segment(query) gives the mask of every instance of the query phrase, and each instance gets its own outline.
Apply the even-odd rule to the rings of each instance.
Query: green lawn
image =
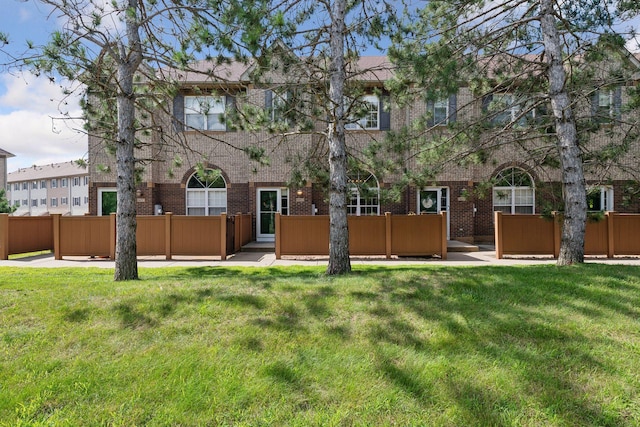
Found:
[[[548,265],[523,267],[360,267],[349,277],[327,278],[321,268],[194,268],[142,269],[139,282],[112,282],[112,271],[99,269],[58,269],[0,268],[0,426],[175,426],[225,425],[252,426],[640,426],[640,271],[639,267],[592,265],[564,268]]]

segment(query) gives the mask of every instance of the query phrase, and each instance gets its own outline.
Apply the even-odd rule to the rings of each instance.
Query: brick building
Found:
[[[302,186],[287,185],[299,165],[313,156],[326,161],[326,144],[321,133],[327,128],[320,114],[312,114],[311,131],[292,134],[279,130],[278,123],[291,120],[277,108],[290,102],[292,81],[305,71],[293,67],[286,73],[273,72],[263,85],[252,84],[250,77],[252,67],[232,62],[215,70],[225,79],[208,79],[205,74],[183,73],[172,76],[181,82],[182,91],[169,104],[167,111],[156,113],[154,130],[144,139],[148,144],[139,153],[141,158],[154,159],[145,169],[137,193],[137,207],[139,215],[169,212],[180,215],[215,215],[222,212],[255,214],[255,239],[267,241],[273,238],[273,213],[278,211],[285,215],[328,215],[326,188],[320,181],[309,180]],[[448,238],[474,242],[493,240],[493,211],[498,210],[509,213],[541,213],[547,190],[559,188],[560,170],[532,164],[523,151],[511,144],[500,151],[497,162],[448,167],[431,184],[423,187],[408,186],[396,201],[385,201],[378,192],[393,185],[394,176],[378,177],[364,169],[353,170],[349,177],[353,185],[348,210],[352,215],[381,215],[385,212],[426,214],[448,211]],[[384,91],[384,82],[392,76],[393,69],[387,57],[361,57],[353,70],[363,91],[359,99],[364,107],[347,127],[347,145],[352,153],[362,150],[373,140],[382,140],[388,131],[401,129],[429,111],[435,124],[434,132],[443,131],[448,123],[481,114],[487,105],[486,99],[476,98],[469,87],[462,87],[457,94],[435,102],[418,102],[403,108],[392,105]],[[100,139],[89,137],[89,157],[92,165],[108,165],[90,171],[89,210],[92,215],[106,214],[115,194],[115,167],[113,159],[107,155]],[[590,205],[593,210],[639,211],[638,197],[630,200],[622,196],[630,176],[621,168],[603,174],[587,176],[590,186]],[[618,115],[628,96],[623,87],[594,90],[598,110]],[[238,111],[246,112],[251,105],[263,120],[262,127],[236,129],[231,118]],[[507,93],[498,95],[504,107],[496,120],[511,120],[518,112],[518,104]],[[250,161],[246,152],[249,147],[257,147],[269,156],[269,165]],[[198,164],[221,173],[207,179],[196,173]],[[476,189],[490,178],[494,185],[483,195]],[[638,147],[630,149],[629,163],[638,162]],[[640,71],[640,62],[630,55],[629,59]],[[592,136],[604,139],[607,128]],[[405,168],[416,167],[414,162],[407,160]],[[628,85],[637,85],[638,73]],[[307,100],[307,108],[313,110],[313,100]],[[369,190],[361,191],[363,182]],[[298,122],[291,126],[301,128]]]

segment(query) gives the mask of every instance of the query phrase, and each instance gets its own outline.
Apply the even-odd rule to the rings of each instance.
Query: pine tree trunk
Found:
[[[541,27],[545,49],[545,58],[548,64],[549,93],[556,125],[557,145],[561,162],[564,198],[564,217],[558,265],[568,265],[584,262],[584,240],[586,225],[586,191],[581,151],[578,146],[575,119],[572,112],[570,100],[565,88],[566,74],[563,64],[563,54],[559,34],[556,26],[557,20],[554,13],[552,0],[541,0]]]
[[[330,196],[329,205],[330,227],[329,261],[326,273],[330,275],[344,274],[351,271],[349,252],[349,240],[347,216],[347,160],[344,121],[344,86],[345,78],[344,55],[344,45],[346,0],[335,0],[332,6],[332,17],[330,39],[331,59],[329,95],[333,113],[328,132],[330,179]]]
[[[117,99],[118,129],[118,138],[116,152],[117,190],[116,233],[116,256],[114,280],[138,280],[136,232],[137,227],[136,216],[135,159],[135,112],[134,75],[141,61],[141,49],[137,23],[135,16],[127,12],[125,20],[127,35],[127,45],[120,44],[117,46],[119,57],[117,73],[118,86]],[[137,11],[136,0],[128,0],[129,11]]]

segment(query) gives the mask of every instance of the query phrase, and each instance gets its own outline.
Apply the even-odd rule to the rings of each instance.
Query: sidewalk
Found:
[[[153,257],[138,257],[138,264],[139,268],[170,267],[254,267],[299,266],[326,266],[328,262],[328,257],[285,257],[277,261],[274,253],[252,252],[240,252],[229,257],[224,261],[210,257],[176,257],[170,261],[161,256]],[[353,266],[362,265],[377,265],[391,267],[405,265],[477,266],[495,266],[555,264],[556,260],[548,256],[532,257],[511,257],[499,260],[495,256],[495,251],[490,247],[485,247],[476,252],[449,252],[447,260],[437,258],[395,257],[388,260],[383,257],[369,257],[351,256],[351,262]],[[36,267],[40,268],[83,267],[114,268],[115,261],[109,259],[82,257],[66,257],[62,260],[55,260],[52,254],[12,260],[0,261],[0,267]],[[633,265],[640,266],[640,257],[623,257],[611,259],[604,257],[587,257],[585,262],[621,265]]]

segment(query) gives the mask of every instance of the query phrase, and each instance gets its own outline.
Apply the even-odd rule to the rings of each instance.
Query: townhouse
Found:
[[[87,167],[79,165],[73,161],[58,163],[22,168],[8,174],[7,185],[7,197],[11,205],[17,208],[13,215],[19,216],[24,215],[35,216],[52,214],[75,215],[86,215],[89,210],[89,171]]]
[[[172,75],[181,85],[181,91],[154,118],[153,130],[141,139],[147,144],[139,150],[139,158],[152,159],[141,173],[137,194],[137,213],[149,215],[170,212],[180,215],[217,215],[221,212],[255,214],[255,236],[258,241],[273,241],[275,211],[285,215],[327,215],[328,211],[326,184],[321,173],[298,179],[301,166],[317,161],[321,168],[326,163],[325,114],[316,104],[323,100],[307,96],[295,101],[297,84],[312,74],[301,67],[282,67],[263,76],[262,84],[252,83],[253,66],[233,63],[218,66],[215,79],[208,77],[207,63],[199,64],[203,73],[188,72]],[[399,176],[379,176],[365,166],[353,167],[348,177],[353,186],[348,203],[349,215],[363,215],[448,213],[448,238],[472,242],[492,241],[493,237],[493,212],[499,210],[508,213],[543,213],[553,192],[557,194],[561,178],[559,169],[542,164],[518,144],[505,144],[491,161],[448,165],[424,186],[408,186],[395,198],[383,197],[385,189],[390,189]],[[355,155],[362,152],[374,141],[383,141],[388,131],[399,131],[429,113],[433,133],[446,132],[449,125],[486,113],[491,106],[500,105],[491,120],[496,126],[511,121],[532,119],[533,112],[521,116],[522,101],[507,91],[479,98],[470,87],[461,87],[458,93],[437,101],[417,101],[401,108],[393,104],[384,89],[384,82],[393,76],[393,68],[386,57],[361,57],[349,72],[356,77],[359,104],[346,127],[348,150]],[[595,211],[640,212],[640,201],[631,184],[635,177],[628,171],[639,164],[638,140],[628,150],[626,164],[589,172],[589,207]],[[99,137],[89,136],[89,163],[97,167],[90,168],[89,211],[92,215],[107,214],[115,209],[115,165]],[[583,115],[595,114],[611,118],[626,114],[621,108],[629,99],[625,87],[602,87],[593,91],[590,105],[578,106]],[[399,159],[407,170],[419,168],[415,153],[409,153]],[[309,113],[305,118],[285,110],[293,102],[299,102]],[[604,127],[590,137],[604,145],[612,129]],[[260,153],[268,158],[268,162],[251,159],[249,153]],[[200,165],[215,173],[208,176],[198,172]],[[629,61],[640,70],[639,59],[629,55]],[[635,80],[625,83],[630,86],[638,83],[637,72]]]

